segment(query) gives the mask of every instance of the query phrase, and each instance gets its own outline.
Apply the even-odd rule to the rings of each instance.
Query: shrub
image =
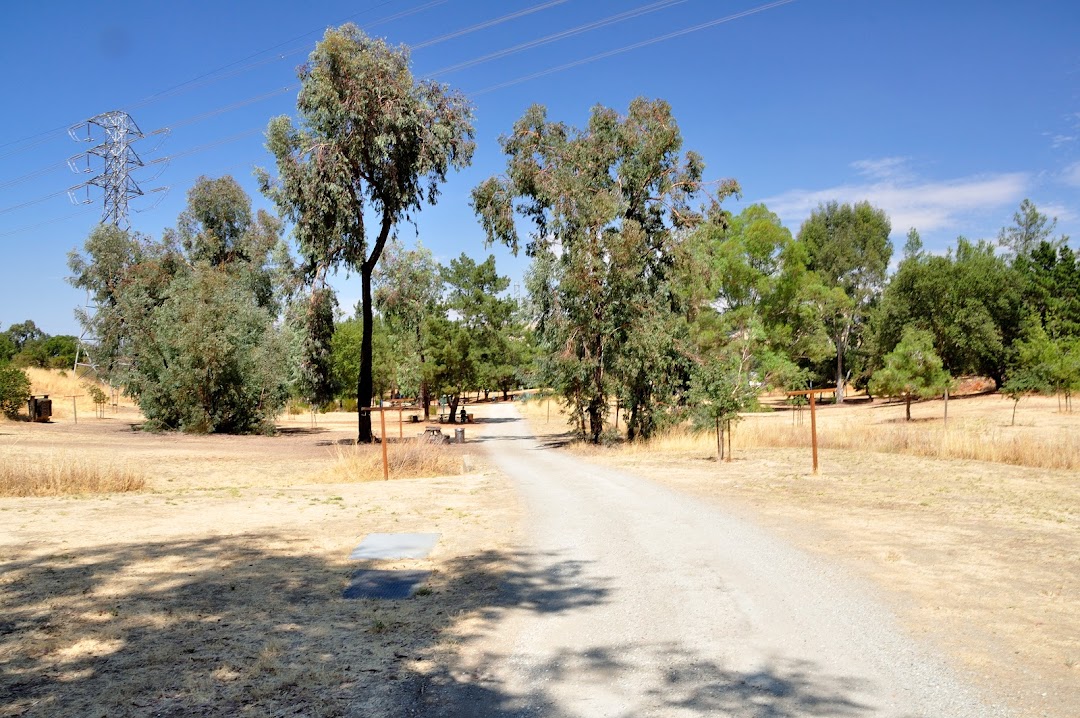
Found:
[[[12,366],[0,367],[0,412],[13,419],[30,396],[31,384],[29,377],[23,370]]]

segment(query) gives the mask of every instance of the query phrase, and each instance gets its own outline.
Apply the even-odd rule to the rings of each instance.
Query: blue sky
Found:
[[[1074,0],[1019,3],[1000,0],[798,0],[773,5],[756,0],[390,0],[127,2],[6,3],[2,13],[0,55],[7,108],[0,145],[0,328],[31,317],[48,333],[79,333],[72,312],[85,298],[65,282],[67,252],[80,246],[100,216],[100,193],[92,205],[72,205],[64,190],[86,179],[69,171],[65,160],[86,148],[69,138],[65,128],[102,112],[124,108],[146,133],[168,126],[169,135],[145,138],[136,145],[145,159],[172,158],[134,174],[143,188],[170,187],[131,202],[133,228],[155,236],[175,222],[195,177],[231,173],[246,187],[257,207],[269,207],[252,181],[252,166],[273,167],[261,134],[270,116],[293,113],[296,70],[326,27],[352,20],[372,33],[413,47],[414,72],[441,80],[471,95],[476,107],[477,151],[472,167],[451,177],[437,206],[420,213],[417,228],[401,227],[403,241],[421,240],[444,262],[463,251],[478,258],[495,253],[500,270],[518,280],[527,263],[498,247],[487,249],[468,203],[470,189],[505,165],[496,140],[531,103],[545,104],[552,118],[582,125],[596,103],[624,110],[637,95],[668,100],[683,131],[685,146],[705,156],[708,179],[736,178],[744,193],[730,208],[764,200],[794,232],[818,202],[868,200],[891,214],[897,253],[909,226],[918,227],[929,250],[944,251],[957,237],[992,238],[1026,196],[1059,220],[1059,230],[1075,238],[1080,235],[1080,8]],[[345,309],[359,297],[358,277],[336,279]],[[443,70],[542,38],[552,41],[449,71]],[[757,9],[761,10],[661,41],[651,40]]]

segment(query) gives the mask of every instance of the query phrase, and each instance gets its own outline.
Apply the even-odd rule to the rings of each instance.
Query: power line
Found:
[[[686,2],[688,0],[661,0],[651,4],[602,18],[598,20],[555,33],[508,48],[442,68],[427,74],[429,78],[458,71],[513,54],[607,26]]]
[[[550,0],[550,1],[517,11],[452,32],[412,46],[411,49],[415,50],[422,49],[481,30],[496,26],[512,20],[545,10],[564,3],[569,0]]]
[[[469,93],[470,96],[479,96],[534,79],[567,70],[620,54],[729,22],[795,2],[795,0],[778,0],[754,8],[663,35],[634,43],[540,71]]]
[[[224,75],[218,73],[247,60],[320,31],[312,30],[289,40],[270,47],[163,91],[154,94],[126,106],[126,111],[137,109],[162,99],[180,94],[226,79],[240,75],[248,71],[310,49],[308,45],[293,49],[279,55],[240,67]],[[426,48],[562,4],[569,0],[548,0],[548,1],[446,34],[413,46],[412,50]],[[299,85],[291,85],[275,91],[235,103],[171,125],[173,127],[192,123],[296,88]],[[368,24],[369,28],[394,21],[445,3],[449,0],[434,0],[427,3]],[[0,155],[0,159],[32,148],[45,142],[59,131],[51,130],[39,134],[44,137],[33,144],[20,147]],[[38,175],[32,174],[8,181],[11,185]],[[385,2],[372,9],[390,4]],[[346,20],[363,13],[351,15]]]
[[[320,32],[324,28],[318,28],[256,52],[160,92],[148,96],[126,106],[127,110],[138,109],[155,101],[177,95],[182,87],[185,91],[204,86],[211,82],[199,82],[235,65],[296,41],[304,37]],[[21,138],[0,143],[1,148],[26,142],[35,141],[0,154],[0,159],[34,148],[65,132],[71,123],[70,123]],[[366,27],[374,27],[421,12],[435,6],[443,4],[449,0],[433,0],[425,4],[369,23]],[[392,4],[397,0],[385,0],[385,1],[343,18],[341,22],[353,19],[384,6]],[[272,58],[247,66],[244,71],[282,59],[292,54],[303,51],[307,47],[296,49]],[[235,72],[212,80],[212,82],[239,74]]]
[[[754,8],[610,50],[493,85],[467,94],[474,97],[637,49],[729,22],[791,3],[796,0],[778,0]],[[597,20],[441,69],[425,75],[429,77],[470,67],[515,53],[680,4],[687,0],[661,0],[637,8],[608,16]],[[413,47],[424,48],[561,4],[568,0],[553,0],[437,37]],[[238,101],[173,123],[169,127],[178,127],[194,123],[299,88],[298,83]],[[259,132],[264,127],[257,127],[171,155],[167,159],[176,159],[235,141]],[[24,208],[61,195],[63,190],[0,210],[1,214]],[[10,181],[0,187],[10,185],[53,169],[53,165],[44,169]],[[406,12],[416,12],[447,0],[440,0]]]

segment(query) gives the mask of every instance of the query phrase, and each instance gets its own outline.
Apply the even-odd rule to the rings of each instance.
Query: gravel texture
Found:
[[[485,442],[492,461],[515,480],[527,511],[528,573],[509,582],[481,632],[463,648],[461,662],[434,676],[420,691],[412,714],[435,716],[746,716],[776,718],[802,716],[856,716],[984,718],[1010,715],[1001,707],[983,702],[937,658],[904,634],[870,588],[830,563],[798,551],[755,526],[652,482],[589,464],[535,442],[512,406],[491,407],[504,420],[501,433]]]

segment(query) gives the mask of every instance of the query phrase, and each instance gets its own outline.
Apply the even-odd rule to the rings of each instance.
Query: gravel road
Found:
[[[798,551],[758,528],[697,500],[628,474],[594,466],[537,443],[512,405],[495,405],[490,415],[501,420],[499,435],[485,441],[490,458],[517,483],[528,517],[520,562],[488,617],[489,630],[463,648],[461,662],[429,680],[412,713],[429,716],[548,716],[552,717],[711,716],[869,716],[984,717],[1009,715],[1003,708],[983,703],[938,660],[903,634],[871,589],[831,564]]]

